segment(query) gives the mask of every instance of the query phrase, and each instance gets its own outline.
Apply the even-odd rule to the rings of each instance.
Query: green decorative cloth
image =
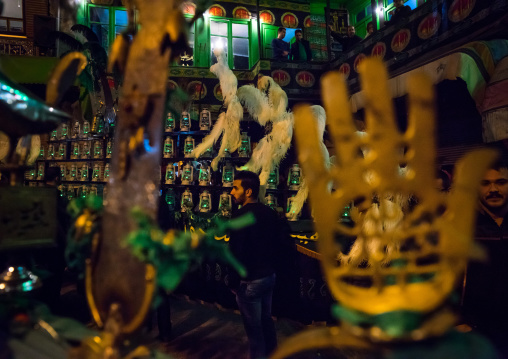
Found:
[[[298,48],[301,62],[302,61],[307,61],[307,54],[303,45],[301,42],[298,42]]]
[[[214,239],[215,235],[222,234],[228,229],[236,229],[252,224],[255,219],[250,215],[226,222],[214,220],[213,225],[206,233],[169,231],[166,233],[162,232],[149,216],[139,208],[134,208],[132,214],[138,225],[138,229],[130,233],[126,239],[126,243],[131,247],[134,254],[141,260],[155,266],[157,273],[157,285],[167,291],[171,291],[175,289],[187,271],[201,263],[205,257],[220,260],[231,265],[243,278],[246,274],[246,270],[233,256],[227,247]],[[198,219],[195,215],[190,212],[186,214],[191,218]]]

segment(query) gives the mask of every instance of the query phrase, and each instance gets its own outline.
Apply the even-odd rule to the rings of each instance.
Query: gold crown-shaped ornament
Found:
[[[423,74],[417,74],[408,81],[409,107],[408,127],[405,133],[399,132],[395,121],[386,68],[379,59],[367,59],[361,64],[360,73],[365,103],[365,135],[357,133],[351,113],[345,81],[338,72],[328,73],[322,80],[323,99],[336,151],[336,164],[328,170],[319,146],[318,132],[309,106],[300,105],[294,109],[298,157],[309,185],[310,202],[319,234],[318,249],[322,256],[321,263],[331,294],[340,304],[334,306],[333,313],[341,322],[340,327],[314,329],[292,337],[281,346],[272,358],[283,358],[304,350],[328,347],[348,347],[370,351],[395,347],[394,343],[416,341],[447,334],[456,322],[456,317],[447,302],[470,257],[478,189],[483,174],[495,157],[495,153],[488,150],[479,150],[468,154],[457,164],[455,181],[452,192],[446,195],[439,191],[435,184],[435,154],[434,131],[435,121],[434,94],[431,81]],[[341,222],[342,212],[351,204],[356,205],[351,211],[352,226]],[[355,238],[352,246],[345,245],[348,239]],[[330,192],[330,183],[335,190]],[[411,197],[413,205],[408,205]]]

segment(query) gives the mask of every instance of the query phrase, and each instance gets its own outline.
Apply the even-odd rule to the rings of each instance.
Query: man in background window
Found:
[[[277,38],[273,39],[271,43],[272,51],[272,57],[273,59],[282,60],[287,60],[288,58],[290,47],[289,49],[289,44],[287,42],[283,41],[283,39],[286,35],[286,29],[282,27],[281,26],[278,30],[278,34]]]
[[[295,30],[295,41],[291,47],[291,59],[294,61],[310,61],[312,58],[312,53],[310,47],[309,41],[303,39],[303,35],[301,30]]]
[[[347,34],[346,36],[342,36],[342,34],[335,32],[331,26],[330,24],[329,26],[331,31],[331,35],[334,40],[338,42],[342,45],[342,51],[344,52],[349,50],[357,44],[363,39],[356,35],[356,31],[354,26],[348,26],[347,30]]]
[[[389,12],[391,16],[390,20],[385,23],[386,25],[390,25],[394,24],[398,22],[402,19],[406,17],[408,17],[411,12],[411,7],[404,5],[404,0],[394,0],[393,3],[395,7],[395,9]]]
[[[365,39],[367,38],[375,32],[374,22],[372,21],[368,23],[366,27],[366,34]]]

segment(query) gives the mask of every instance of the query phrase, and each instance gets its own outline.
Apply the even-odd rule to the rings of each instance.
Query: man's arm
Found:
[[[281,58],[285,57],[284,52],[285,50],[286,52],[288,51],[281,42],[277,41],[277,39],[273,39],[271,43],[271,45],[273,52],[273,58]]]

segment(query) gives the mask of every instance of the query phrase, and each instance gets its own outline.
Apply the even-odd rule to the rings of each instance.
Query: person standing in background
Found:
[[[277,38],[273,39],[271,43],[272,51],[272,59],[283,60],[287,60],[289,55],[290,47],[289,49],[289,44],[287,42],[283,41],[283,39],[286,35],[286,30],[283,26],[278,29],[278,34]]]
[[[303,39],[303,35],[301,30],[295,30],[295,41],[291,47],[291,59],[294,61],[300,61],[304,62],[312,60],[312,53],[310,47],[309,41]]]
[[[272,304],[272,299],[276,276],[276,263],[282,256],[285,236],[282,231],[286,227],[275,211],[258,201],[260,182],[257,174],[247,171],[240,171],[235,176],[231,193],[234,201],[242,207],[234,213],[232,218],[237,218],[251,212],[255,218],[255,223],[242,229],[234,230],[230,232],[229,248],[234,256],[245,266],[247,273],[246,277],[237,281],[231,280],[229,286],[235,295],[249,343],[250,359],[265,358],[276,348],[277,342],[274,322],[271,316]]]

